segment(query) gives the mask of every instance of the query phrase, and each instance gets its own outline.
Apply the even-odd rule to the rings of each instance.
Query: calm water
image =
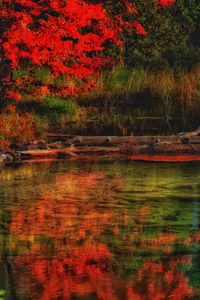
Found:
[[[200,163],[173,164],[120,162],[95,164],[66,162],[61,162],[28,164],[19,166],[14,169],[8,169],[0,171],[0,299],[45,300],[77,299],[82,300],[123,300],[200,299]]]

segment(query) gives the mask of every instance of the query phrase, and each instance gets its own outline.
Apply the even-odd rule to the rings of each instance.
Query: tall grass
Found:
[[[117,66],[110,72],[103,73],[97,81],[97,89],[91,93],[79,99],[79,104],[84,107],[91,108],[91,106],[98,108],[99,122],[101,121],[101,127],[110,128],[108,127],[118,128],[120,134],[134,132],[134,127],[137,127],[137,120],[157,119],[160,118],[163,124],[169,128],[174,119],[179,119],[179,123],[185,126],[192,126],[194,119],[198,123],[200,111],[200,66],[196,66],[192,71],[183,71],[185,70],[176,71],[169,69],[155,72],[147,70],[143,68],[138,68],[132,69],[128,67],[121,67]]]
[[[183,71],[179,74],[176,88],[180,103],[181,103],[182,111],[183,118],[185,119],[189,113],[191,115],[195,113],[199,114],[200,112],[200,65],[188,73]]]
[[[147,84],[147,80],[148,74],[145,69],[135,69],[123,68],[116,66],[112,71],[103,73],[101,75],[97,82],[97,89],[89,95],[89,98],[99,98],[103,97],[105,99],[116,102],[118,100],[122,100],[123,102],[129,99],[132,95],[137,94],[143,92]]]
[[[73,83],[67,81],[60,77],[53,79],[47,68],[36,68],[33,70],[34,76],[41,85],[37,92],[29,94],[25,93],[23,99],[17,104],[17,108],[20,113],[29,112],[52,131],[68,132],[70,134],[123,134],[121,135],[146,133],[150,132],[155,133],[168,133],[174,131],[192,128],[199,125],[200,105],[200,66],[197,66],[191,71],[167,69],[158,71],[151,71],[141,67],[134,68],[130,68],[126,66],[117,66],[112,70],[101,74],[97,81],[96,89],[86,95],[81,96],[77,100],[59,97],[50,95],[45,84],[47,82],[59,87],[63,87]],[[23,71],[15,71],[13,76],[16,78],[23,76],[30,76]],[[26,89],[34,90],[36,88],[28,83]],[[174,125],[178,123],[178,127]]]

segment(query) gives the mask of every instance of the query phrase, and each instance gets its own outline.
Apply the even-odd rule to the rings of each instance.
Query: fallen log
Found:
[[[173,143],[177,144],[192,143],[194,138],[196,144],[200,143],[199,128],[198,130],[186,133],[181,133],[176,135],[168,136],[154,136],[156,137],[148,136],[81,136],[71,137],[67,135],[54,135],[52,134],[48,135],[48,138],[51,142],[53,137],[55,144],[58,142],[62,143],[63,146],[68,146],[72,145],[77,146],[113,146],[127,144],[136,145],[140,145],[160,142],[165,143]]]
[[[78,148],[73,148],[53,149],[43,150],[39,149],[33,150],[20,151],[20,153],[22,160],[24,160],[36,158],[41,157],[41,158],[46,157],[50,157],[61,158],[73,156],[73,157],[77,157],[80,155],[86,155],[90,154],[97,155],[101,155],[111,153],[120,153],[120,148],[118,147],[81,147],[76,147]]]
[[[126,137],[82,137],[77,140],[74,139],[67,142],[63,142],[64,147],[65,146],[71,145],[78,146],[109,146],[126,144],[139,145],[147,144],[153,141],[156,142],[160,142],[158,141],[165,142],[171,142],[179,144],[183,144],[183,138],[175,137],[177,136],[171,137],[156,137],[155,139],[151,137],[135,137],[129,136],[131,137]],[[200,138],[195,141],[200,144]]]
[[[200,135],[200,125],[196,130],[188,132],[182,132],[177,134],[178,136],[191,137]]]
[[[141,145],[125,145],[109,147],[102,146],[78,147],[67,148],[57,149],[40,149],[32,150],[20,151],[20,155],[22,160],[26,160],[44,158],[53,158],[57,159],[66,158],[84,158],[93,156],[100,157],[106,156],[111,158],[117,155],[118,158],[127,158],[137,160],[138,155],[148,156],[152,156],[158,155],[161,159],[161,155],[164,159],[164,157],[176,156],[188,155],[192,156],[196,159],[200,160],[200,144],[196,145],[189,146],[185,144],[171,144],[164,148],[162,142],[153,148],[149,144]]]
[[[142,155],[144,161],[145,156],[149,160],[157,158],[164,161],[170,161],[174,156],[178,161],[178,157],[183,159],[194,160],[200,160],[200,126],[197,130],[189,132],[176,134],[171,136],[73,136],[57,134],[52,134],[48,135],[49,142],[42,141],[34,142],[32,146],[31,144],[25,145],[15,145],[16,151],[13,151],[9,156],[12,162],[12,157],[15,162],[19,156],[21,160],[56,159],[79,159],[95,157],[102,158],[102,157],[111,158],[140,160]]]

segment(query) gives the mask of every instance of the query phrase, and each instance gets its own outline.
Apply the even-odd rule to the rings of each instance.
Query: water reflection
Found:
[[[137,274],[132,285],[128,289],[128,299],[171,299],[175,300],[180,299],[186,299],[190,298],[194,296],[194,290],[189,283],[189,279],[185,276],[183,272],[178,269],[177,265],[191,265],[191,261],[189,256],[187,257],[183,257],[179,259],[168,259],[164,262],[152,262],[151,260],[147,260],[140,269]]]
[[[0,290],[6,299],[31,299],[35,300],[68,299],[132,300],[171,299],[200,299],[200,254],[199,206],[200,164],[152,164],[138,163],[88,164],[55,162],[50,164],[37,164],[20,166],[14,170],[9,168],[0,174],[0,227],[1,238],[0,267]]]

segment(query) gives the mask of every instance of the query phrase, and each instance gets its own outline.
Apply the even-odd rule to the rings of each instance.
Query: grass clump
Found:
[[[175,70],[171,68],[167,68],[160,70],[154,71],[143,68],[130,68],[126,66],[122,67],[118,66],[109,72],[103,73],[97,82],[97,86],[96,90],[89,94],[81,97],[78,101],[80,105],[88,110],[92,108],[96,108],[96,118],[98,121],[98,127],[105,128],[107,133],[108,128],[119,134],[129,133],[128,134],[134,133],[139,123],[144,122],[145,126],[149,126],[147,120],[150,120],[149,124],[153,129],[152,119],[158,128],[158,119],[167,128],[171,127],[174,121],[180,125],[178,130],[193,128],[198,125],[200,110],[200,66],[196,65],[192,70]]]
[[[74,100],[68,99],[65,100],[59,97],[49,95],[47,96],[46,96],[43,103],[44,107],[44,113],[48,115],[65,115],[63,114],[71,115],[71,116],[75,115],[77,109],[77,105],[75,101]]]

